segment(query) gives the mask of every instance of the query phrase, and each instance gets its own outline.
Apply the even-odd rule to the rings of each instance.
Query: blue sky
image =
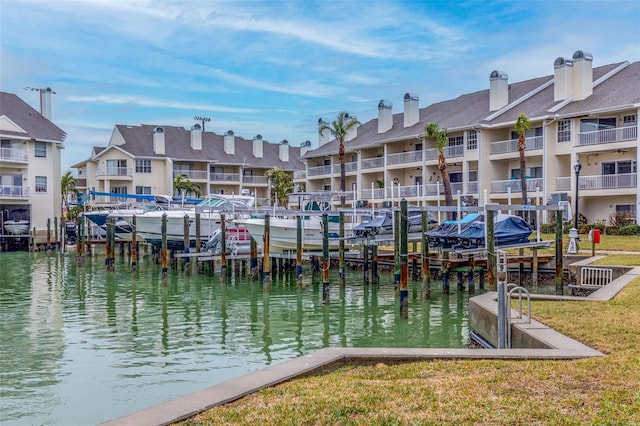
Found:
[[[92,145],[106,146],[115,124],[154,124],[192,127],[196,115],[212,118],[205,128],[220,134],[228,130],[249,139],[258,134],[273,143],[286,139],[295,147],[306,140],[317,146],[317,118],[332,119],[342,110],[357,116],[363,122],[376,117],[379,99],[391,100],[394,112],[401,112],[406,91],[420,96],[420,107],[488,88],[490,72],[495,69],[508,72],[510,82],[551,74],[555,58],[583,50],[593,54],[594,66],[640,59],[640,1],[377,1],[332,1],[84,0],[0,0],[0,90],[15,93],[38,109],[38,92],[25,91],[24,87],[50,87],[57,93],[53,97],[53,121],[68,133],[62,160],[63,171],[89,156]]]

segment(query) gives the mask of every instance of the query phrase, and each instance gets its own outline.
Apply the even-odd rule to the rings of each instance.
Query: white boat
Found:
[[[140,215],[136,214],[136,227],[138,236],[153,245],[161,245],[162,239],[162,218],[166,213],[166,231],[168,248],[180,250],[184,248],[184,237],[185,215],[187,219],[189,228],[189,242],[191,247],[195,244],[196,234],[196,212],[200,212],[200,235],[202,244],[209,240],[220,226],[221,214],[225,213],[225,220],[229,221],[241,217],[248,217],[250,209],[254,206],[255,198],[248,196],[236,196],[216,195],[207,198],[194,207],[178,210],[156,211],[146,212]],[[133,214],[119,214],[131,226],[133,221]]]
[[[270,251],[279,253],[287,251],[295,251],[297,248],[297,217],[270,217],[269,224],[269,230],[270,234],[269,247]],[[323,250],[323,225],[322,218],[318,216],[305,216],[302,222],[302,244],[303,250],[310,251],[316,251]],[[264,218],[250,218],[233,221],[234,223],[243,225],[249,232],[258,246],[262,248],[264,240],[264,233],[265,223]],[[339,247],[339,222],[336,221],[337,217],[332,216],[329,225],[328,241],[330,250],[337,250]],[[345,238],[352,238],[352,223],[345,223]]]
[[[30,221],[26,220],[4,220],[4,229],[10,234],[15,235],[19,235],[28,234]]]

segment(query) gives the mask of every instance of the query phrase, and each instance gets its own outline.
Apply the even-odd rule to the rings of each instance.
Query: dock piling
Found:
[[[408,217],[407,200],[403,198],[400,203],[400,319],[408,319]]]
[[[322,217],[323,229],[323,254],[322,267],[323,289],[323,304],[329,304],[329,270],[330,266],[329,249],[329,243],[328,239],[329,235],[328,228],[328,217],[327,213],[323,213]]]

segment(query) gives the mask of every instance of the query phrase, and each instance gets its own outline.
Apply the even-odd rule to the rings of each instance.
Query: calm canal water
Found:
[[[394,292],[392,275],[382,275],[380,286],[363,286],[360,272],[350,272],[346,289],[332,284],[329,307],[322,304],[322,282],[312,280],[307,270],[303,288],[298,289],[293,274],[275,278],[270,291],[264,291],[261,283],[234,277],[224,279],[206,274],[186,276],[181,272],[170,270],[166,285],[162,284],[160,268],[148,259],[142,260],[136,276],[132,276],[126,258],[116,258],[116,272],[106,272],[102,255],[89,259],[84,267],[76,267],[75,254],[41,253],[0,253],[0,404],[0,424],[5,425],[83,425],[100,423],[324,347],[464,347],[468,339],[468,295],[454,291],[444,296],[434,282],[432,301],[421,301],[419,283],[410,282],[409,320],[399,320],[399,304]]]

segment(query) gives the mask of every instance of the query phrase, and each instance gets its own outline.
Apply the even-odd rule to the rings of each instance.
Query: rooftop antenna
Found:
[[[198,116],[197,114],[195,117],[194,115],[194,120],[203,122],[202,123],[202,130],[204,133],[205,129],[205,122],[209,122],[211,121],[210,117]]]

